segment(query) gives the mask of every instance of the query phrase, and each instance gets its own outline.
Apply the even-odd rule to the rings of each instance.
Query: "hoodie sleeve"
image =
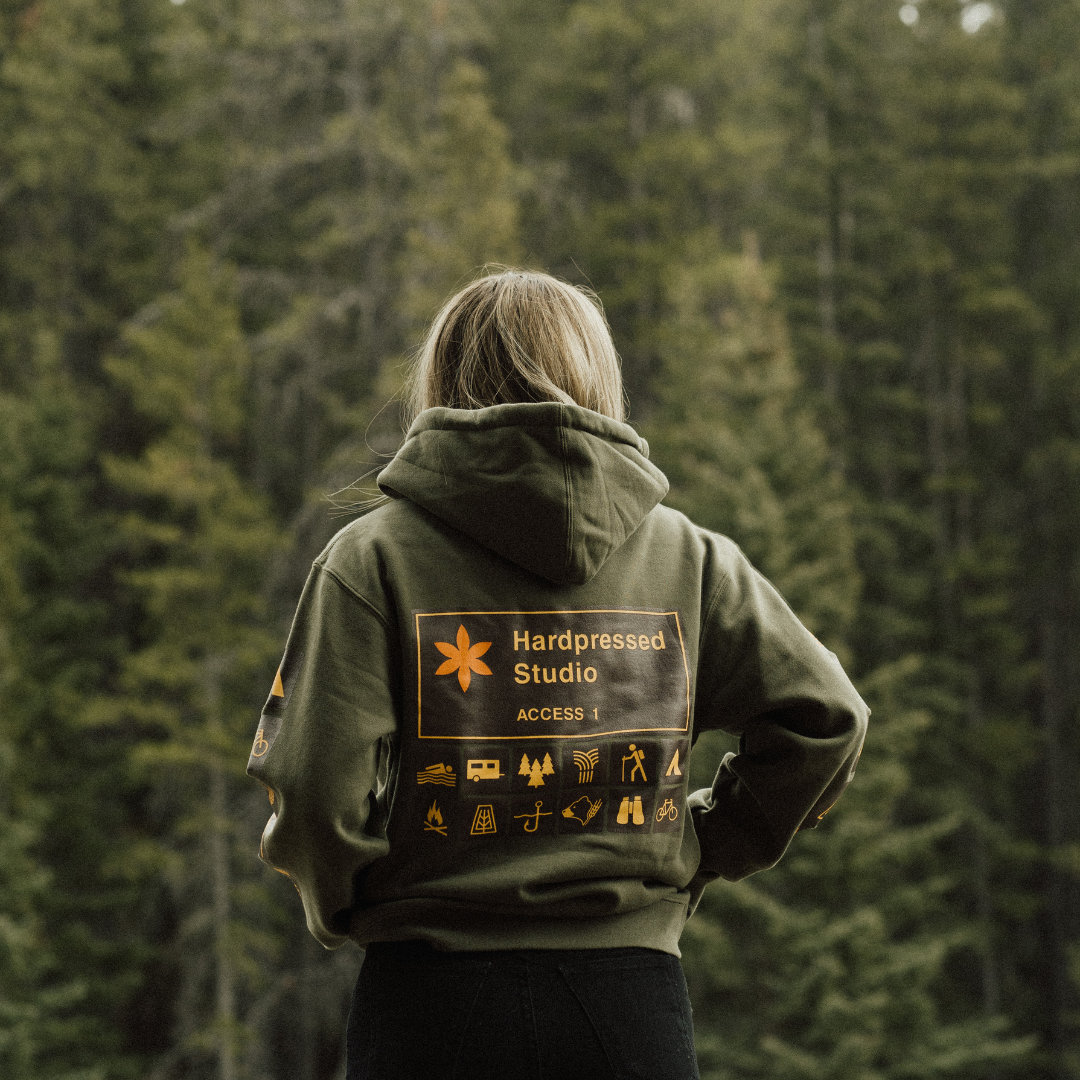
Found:
[[[394,696],[395,662],[387,621],[371,603],[345,587],[334,574],[317,563],[309,576],[296,613],[283,660],[249,760],[248,773],[268,787],[274,812],[265,826],[260,847],[260,858],[289,876],[301,894],[309,930],[325,947],[334,948],[346,942],[359,872],[389,850],[377,808],[376,791],[381,749],[397,728]]]
[[[776,591],[729,541],[730,552],[719,552],[721,575],[703,619],[694,722],[697,731],[720,729],[739,738],[739,753],[725,755],[711,787],[691,793],[689,803],[702,853],[699,871],[689,887],[695,904],[707,882],[721,876],[734,881],[776,864],[799,829],[815,827],[851,780],[863,744],[869,712],[835,657],[808,632]]]

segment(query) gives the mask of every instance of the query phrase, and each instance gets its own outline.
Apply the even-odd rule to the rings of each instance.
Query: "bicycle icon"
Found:
[[[259,727],[253,747],[252,752],[253,757],[259,758],[266,754],[269,748],[269,743],[264,737],[264,729]]]
[[[655,816],[656,822],[660,822],[667,818],[673,822],[679,817],[679,811],[671,799],[666,799],[662,805],[657,810]]]

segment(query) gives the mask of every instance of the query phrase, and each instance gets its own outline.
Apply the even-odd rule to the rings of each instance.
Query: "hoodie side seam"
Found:
[[[720,579],[713,589],[709,599],[703,610],[701,624],[701,634],[703,638],[711,625],[713,612],[721,598],[727,593],[733,584],[732,575],[714,558],[715,569]],[[720,538],[727,540],[741,556],[741,550],[725,536]],[[701,533],[707,530],[700,530]]]
[[[560,451],[563,463],[564,481],[566,501],[566,534],[565,567],[568,572],[573,563],[573,532],[574,512],[571,474],[567,441],[567,428],[561,424],[558,428]]]
[[[726,579],[719,582],[714,589],[703,612],[701,623],[702,636],[703,638],[711,624],[712,615],[721,597],[728,589],[729,582]]]

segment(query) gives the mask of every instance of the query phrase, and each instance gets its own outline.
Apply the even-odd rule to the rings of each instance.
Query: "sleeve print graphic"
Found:
[[[303,660],[303,653],[290,642],[286,649],[280,664],[274,676],[268,697],[263,707],[263,714],[282,715],[288,702]]]
[[[264,713],[260,717],[258,726],[251,750],[247,767],[247,772],[252,775],[257,775],[280,729],[282,722],[282,718]]]
[[[280,730],[286,706],[302,662],[303,653],[288,646],[272,681],[269,695],[263,709],[252,745],[247,768],[248,773],[254,775],[258,773]]]

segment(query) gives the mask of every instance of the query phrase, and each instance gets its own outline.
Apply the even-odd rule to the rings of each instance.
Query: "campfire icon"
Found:
[[[444,824],[444,819],[437,805],[437,800],[433,802],[427,813],[424,823],[424,831],[432,831],[447,837],[447,828]]]

